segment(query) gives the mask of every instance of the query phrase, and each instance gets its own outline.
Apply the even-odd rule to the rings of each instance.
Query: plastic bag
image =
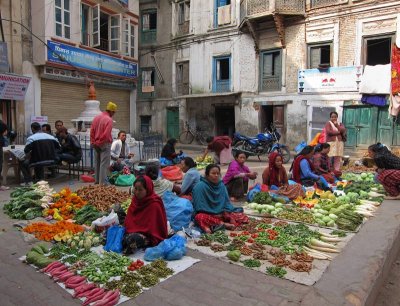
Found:
[[[170,160],[163,157],[161,157],[159,161],[161,166],[168,166],[173,165],[173,162]]]
[[[147,248],[144,256],[144,260],[149,261],[154,261],[161,258],[167,260],[178,260],[182,258],[182,257],[186,255],[186,239],[176,234],[170,238],[163,241],[157,246],[151,248]]]
[[[171,228],[175,231],[178,231],[182,229],[182,227],[187,227],[190,223],[193,212],[193,207],[190,201],[184,198],[180,198],[170,191],[166,191],[163,195],[163,200],[164,206],[166,211],[167,219],[170,223]]]
[[[183,178],[183,173],[179,167],[177,166],[169,166],[161,169],[162,175],[165,179],[172,181],[176,181],[184,179]]]
[[[327,139],[326,131],[325,126],[319,136],[318,141],[318,143],[322,144],[328,142],[326,141]]]
[[[273,200],[273,201],[283,203],[281,204],[289,203],[290,201],[290,199],[288,197],[281,195],[276,194],[271,192],[270,195]]]
[[[247,200],[248,202],[252,202],[253,199],[255,195],[261,191],[261,186],[258,182],[248,193],[247,196]]]
[[[94,229],[98,232],[101,232],[111,226],[115,225],[119,225],[119,219],[117,214],[116,214],[113,209],[108,216],[105,216],[97,219],[93,221],[91,225],[92,229]]]
[[[117,225],[113,226],[112,226],[107,230],[106,243],[104,247],[104,250],[118,253],[121,253],[123,248],[122,243],[123,238],[125,233],[125,228]]]
[[[114,185],[115,184],[117,186],[132,186],[136,178],[135,177],[133,174],[130,174],[126,175],[119,175],[115,181]]]

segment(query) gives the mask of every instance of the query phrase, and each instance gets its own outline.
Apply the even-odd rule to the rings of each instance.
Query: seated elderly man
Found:
[[[135,155],[134,154],[130,152],[130,150],[129,146],[126,142],[126,132],[121,130],[118,134],[118,139],[114,141],[113,142],[111,148],[111,171],[121,171],[126,166],[132,169],[133,163],[131,158]]]
[[[61,153],[59,156],[60,161],[65,162],[69,164],[73,164],[78,162],[81,160],[82,156],[82,151],[81,146],[77,138],[73,135],[68,133],[67,129],[65,127],[61,127],[58,131],[58,134],[61,140]]]
[[[54,136],[42,132],[40,124],[36,122],[31,124],[31,130],[33,134],[27,140],[24,150],[26,157],[24,161],[21,161],[20,169],[23,174],[25,183],[21,185],[32,185],[32,179],[29,168],[34,166],[36,179],[39,180],[43,179],[44,173],[43,167],[55,164],[58,160],[56,152],[60,149],[60,144]]]

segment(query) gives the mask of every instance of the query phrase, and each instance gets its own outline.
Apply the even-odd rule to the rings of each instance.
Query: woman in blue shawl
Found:
[[[197,183],[193,190],[193,203],[195,214],[195,220],[202,230],[208,233],[225,228],[232,231],[236,226],[248,222],[248,217],[243,214],[243,209],[239,207],[233,207],[230,201],[227,190],[221,179],[220,169],[219,165],[211,164],[205,168],[205,177],[201,177],[199,183]]]

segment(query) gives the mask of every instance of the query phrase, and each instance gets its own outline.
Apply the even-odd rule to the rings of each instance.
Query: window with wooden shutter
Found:
[[[322,44],[314,45],[309,45],[308,48],[308,66],[310,69],[317,68],[321,66],[332,66],[332,54],[331,50],[332,48],[332,44],[330,43],[326,43]]]
[[[262,52],[261,57],[261,66],[260,91],[281,91],[281,86],[282,68],[281,51],[277,50],[273,51]]]

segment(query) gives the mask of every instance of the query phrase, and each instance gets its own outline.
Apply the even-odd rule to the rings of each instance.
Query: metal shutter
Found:
[[[48,116],[49,123],[54,131],[54,125],[56,120],[62,120],[67,128],[72,127],[71,119],[77,118],[84,109],[84,102],[87,98],[88,94],[88,90],[85,85],[58,81],[46,79],[41,79],[41,115]],[[97,86],[96,89],[97,98],[100,102],[100,109],[104,111],[108,101],[112,101],[118,105],[118,109],[113,118],[116,122],[114,124],[114,128],[129,131],[130,113],[130,92],[126,90],[105,88]]]

